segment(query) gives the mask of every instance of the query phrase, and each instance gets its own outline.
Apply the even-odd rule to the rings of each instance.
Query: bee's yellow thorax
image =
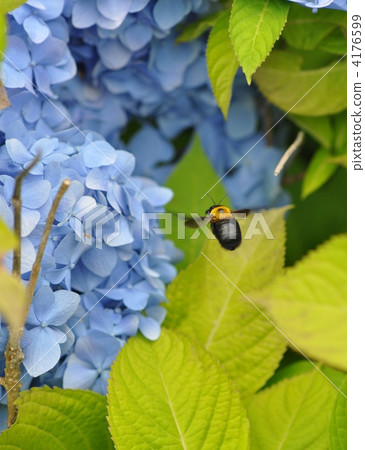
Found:
[[[210,214],[212,218],[212,221],[215,222],[219,220],[232,218],[231,210],[227,207],[223,206],[218,206],[211,210]]]

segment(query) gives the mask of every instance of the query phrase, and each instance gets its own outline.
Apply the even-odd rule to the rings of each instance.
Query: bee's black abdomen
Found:
[[[240,227],[236,219],[232,218],[233,219],[221,220],[215,222],[211,222],[211,228],[213,233],[219,242],[222,247],[228,250],[235,250],[240,244],[242,240]]]

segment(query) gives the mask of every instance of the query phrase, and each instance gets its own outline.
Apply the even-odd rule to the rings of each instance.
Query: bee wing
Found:
[[[208,216],[203,216],[205,217],[199,217],[197,222],[194,218],[190,218],[185,221],[185,226],[191,228],[198,228],[202,225],[205,225],[207,222]],[[199,220],[200,218],[200,222]]]
[[[248,215],[251,210],[249,209],[240,209],[238,210],[233,210],[230,212],[234,215],[238,215],[243,214],[241,215],[245,214]]]

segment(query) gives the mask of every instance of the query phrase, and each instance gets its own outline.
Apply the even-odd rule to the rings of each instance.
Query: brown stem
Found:
[[[39,161],[41,157],[41,153],[38,153],[35,158],[29,166],[25,170],[20,173],[16,179],[14,191],[12,199],[12,203],[14,210],[14,232],[18,239],[18,246],[14,249],[13,258],[13,263],[12,272],[14,276],[20,279],[21,271],[21,208],[22,204],[21,195],[21,188],[23,180],[30,171]]]
[[[24,327],[33,297],[36,284],[39,274],[41,266],[41,262],[44,252],[54,220],[56,212],[63,195],[71,184],[70,180],[66,179],[62,183],[57,193],[48,216],[37,253],[35,261],[33,265],[30,279],[26,289],[26,303],[23,317],[19,319],[19,324],[16,326],[9,326],[9,336],[5,352],[5,377],[0,383],[4,385],[7,394],[8,414],[7,426],[10,427],[15,423],[17,416],[17,406],[14,404],[18,397],[21,386],[21,371],[20,367],[24,357],[21,347],[21,340],[23,333]],[[16,220],[14,220],[20,237],[20,217],[21,199],[20,194],[22,181],[32,166],[22,172],[17,179],[13,199],[15,198],[14,208]],[[20,251],[18,254],[19,259],[13,268],[15,267],[15,273],[20,275]],[[39,160],[38,156],[33,162],[32,167]]]
[[[35,260],[33,264],[30,279],[27,285],[26,292],[26,313],[25,320],[26,318],[33,298],[34,292],[41,267],[41,263],[46,245],[48,240],[49,236],[54,220],[57,209],[62,198],[65,193],[69,187],[72,182],[68,179],[64,179],[56,195],[49,213],[47,219]]]
[[[24,357],[21,347],[21,339],[23,331],[23,327],[16,327],[18,328],[9,327],[9,337],[5,352],[5,380],[4,385],[7,395],[7,409],[8,413],[7,426],[9,427],[15,423],[17,416],[17,407],[15,404],[16,399],[18,398],[21,385],[20,379],[21,375],[20,365]]]

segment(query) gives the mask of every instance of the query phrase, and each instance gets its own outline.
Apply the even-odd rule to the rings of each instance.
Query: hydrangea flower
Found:
[[[96,330],[92,330],[86,335],[79,338],[76,343],[75,348],[75,353],[69,357],[67,367],[64,374],[63,383],[63,388],[80,389],[91,389],[106,395],[107,379],[109,378],[110,366],[117,354],[122,344],[118,339],[110,335]]]
[[[2,80],[5,87],[12,88],[24,88],[34,93],[33,82],[40,91],[53,98],[55,96],[52,91],[51,86],[58,83],[64,82],[74,77],[76,73],[76,65],[74,60],[71,55],[66,42],[59,38],[51,35],[38,45],[33,43],[28,46],[21,36],[14,35],[10,35],[8,39],[8,44],[6,53],[2,67]]]
[[[74,292],[63,290],[58,290],[54,292],[49,286],[41,286],[35,294],[28,315],[22,341],[25,356],[23,362],[27,371],[31,376],[35,377],[48,371],[54,367],[60,359],[61,353],[61,348],[63,345],[63,353],[67,351],[73,343],[74,337],[66,322],[75,312],[80,300],[79,295]]]
[[[54,20],[60,16],[64,7],[64,0],[52,1],[54,0],[28,0],[26,4],[22,5],[10,13],[15,19],[18,24],[22,25],[30,40],[36,44],[40,44],[49,36],[51,32],[47,22],[53,20]]]

